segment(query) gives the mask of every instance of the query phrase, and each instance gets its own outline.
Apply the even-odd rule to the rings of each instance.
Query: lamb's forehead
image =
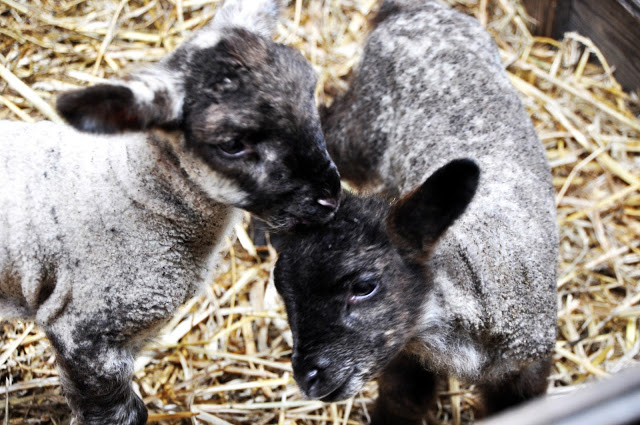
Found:
[[[206,101],[209,97],[209,90],[213,84],[222,84],[227,81],[230,99],[224,102],[215,102],[214,109],[218,118],[225,116],[221,113],[231,105],[240,102],[246,106],[243,119],[245,123],[252,122],[252,117],[260,119],[266,112],[271,117],[269,125],[276,127],[287,124],[293,118],[297,125],[310,121],[317,121],[317,109],[314,102],[317,76],[311,64],[295,49],[271,41],[243,29],[233,28],[214,46],[197,50],[189,55],[189,65],[185,70],[185,84],[187,88],[188,102]],[[285,120],[281,120],[272,121],[276,116]],[[234,95],[242,92],[242,96]]]
[[[288,242],[285,246],[284,250],[291,259],[300,258],[304,262],[328,265],[341,263],[346,265],[350,262],[365,262],[392,248],[386,228],[385,221],[390,206],[385,202],[376,198],[362,198],[347,194],[343,199],[340,207],[334,218],[326,224],[309,228],[288,236]]]
[[[274,102],[284,105],[292,104],[298,108],[305,111],[309,110],[309,101],[313,100],[317,82],[317,75],[311,64],[300,52],[288,46],[270,42],[270,48],[269,55],[266,61],[256,62],[252,70],[251,76],[255,85],[262,93],[266,93]],[[314,111],[316,105],[311,105]]]
[[[187,45],[175,61],[181,61],[180,65],[189,64],[185,71],[188,75],[198,73],[209,74],[216,71],[216,67],[222,62],[240,69],[249,70],[251,76],[258,80],[271,80],[275,79],[284,86],[292,84],[310,87],[315,87],[317,76],[312,66],[299,51],[291,47],[267,39],[243,28],[230,28],[213,43],[205,46]]]
[[[285,68],[288,72],[284,77],[288,79],[295,77],[307,77],[300,82],[308,87],[315,87],[317,79],[317,75],[311,64],[302,54],[302,53],[292,47],[277,43],[271,43],[272,59],[275,63],[277,69]]]
[[[272,43],[270,56],[267,62],[256,65],[255,71],[251,74],[255,86],[260,92],[262,97],[285,116],[291,114],[306,119],[317,119],[317,109],[315,103],[315,92],[317,80],[317,75],[310,63],[296,50],[288,46]]]

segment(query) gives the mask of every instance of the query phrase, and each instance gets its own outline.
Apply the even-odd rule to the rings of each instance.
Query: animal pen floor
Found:
[[[558,332],[554,368],[549,382],[551,394],[570,391],[595,377],[605,377],[640,359],[640,281],[640,106],[637,95],[622,92],[596,45],[577,34],[567,34],[563,42],[532,37],[527,28],[527,18],[517,0],[449,0],[455,7],[478,18],[495,37],[513,84],[517,87],[547,151],[557,195],[560,250],[558,281]],[[193,423],[226,424],[366,424],[367,410],[375,394],[375,384],[370,384],[354,399],[329,405],[302,399],[293,380],[289,360],[291,340],[281,302],[266,287],[274,256],[261,260],[242,226],[230,240],[217,278],[199,296],[186,304],[139,360],[135,381],[150,411],[150,421],[163,424]],[[97,82],[137,64],[157,60],[179,43],[188,32],[209,20],[220,0],[0,0],[0,118],[28,121],[57,118],[49,106],[58,91]],[[377,0],[290,0],[278,30],[278,40],[301,49],[319,72],[318,99],[322,104],[346,87],[345,79],[358,59],[370,17],[377,7]],[[0,337],[0,387],[5,424],[69,424],[68,410],[60,390],[52,352],[42,332],[30,322],[4,320]],[[473,390],[452,379],[442,385],[434,415],[444,424],[471,423],[478,399]]]

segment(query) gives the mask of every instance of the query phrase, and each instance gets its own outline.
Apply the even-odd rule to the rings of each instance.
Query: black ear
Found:
[[[387,218],[387,226],[394,242],[401,248],[416,252],[421,256],[428,253],[438,239],[446,230],[465,210],[475,194],[481,172],[475,162],[469,159],[459,159],[450,162],[439,169],[434,173],[421,185],[398,201],[393,207]]]
[[[145,126],[145,118],[141,115],[132,90],[127,87],[119,85],[100,84],[88,88],[66,92],[59,96],[56,105],[58,111],[69,124],[82,131],[97,133],[115,133],[130,130],[142,130]]]
[[[181,117],[184,92],[181,82],[184,76],[177,70],[172,70],[160,63],[156,66],[139,70],[124,79],[64,93],[59,96],[56,106],[58,111],[67,122],[78,130],[95,133],[116,133],[126,131],[139,131],[154,127],[167,128],[178,122]]]

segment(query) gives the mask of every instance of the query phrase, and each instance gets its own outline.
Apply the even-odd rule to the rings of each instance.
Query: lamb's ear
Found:
[[[471,159],[459,159],[450,162],[439,169],[434,173],[421,185],[398,201],[393,207],[387,218],[387,226],[394,242],[399,247],[415,254],[419,257],[428,254],[438,239],[446,230],[465,210],[475,194],[479,179],[480,171],[477,165]]]
[[[241,27],[270,39],[274,35],[280,11],[280,0],[225,0],[224,4],[214,17],[212,25],[218,29],[229,27]]]
[[[82,89],[67,92],[60,95],[57,100],[56,107],[61,116],[71,125],[79,130],[94,133],[113,133],[144,130],[151,127],[166,127],[180,119],[184,94],[182,87],[170,73],[157,67],[141,70],[123,79]]]

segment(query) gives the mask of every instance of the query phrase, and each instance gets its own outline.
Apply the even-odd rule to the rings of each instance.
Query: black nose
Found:
[[[307,390],[307,393],[311,395],[315,393],[318,386],[320,372],[316,369],[311,369],[313,370],[308,371],[304,377],[304,386]]]
[[[304,364],[299,364],[297,356],[294,356],[294,367],[294,371],[299,368],[299,373],[296,374],[299,385],[304,391],[308,397],[315,398],[322,395],[323,379],[324,373],[330,362],[326,358],[320,357],[313,359],[306,358]]]
[[[325,187],[326,192],[325,193],[326,199],[339,200],[341,191],[341,187],[340,174],[336,166],[333,162],[329,160],[329,162],[325,169],[319,174]]]

